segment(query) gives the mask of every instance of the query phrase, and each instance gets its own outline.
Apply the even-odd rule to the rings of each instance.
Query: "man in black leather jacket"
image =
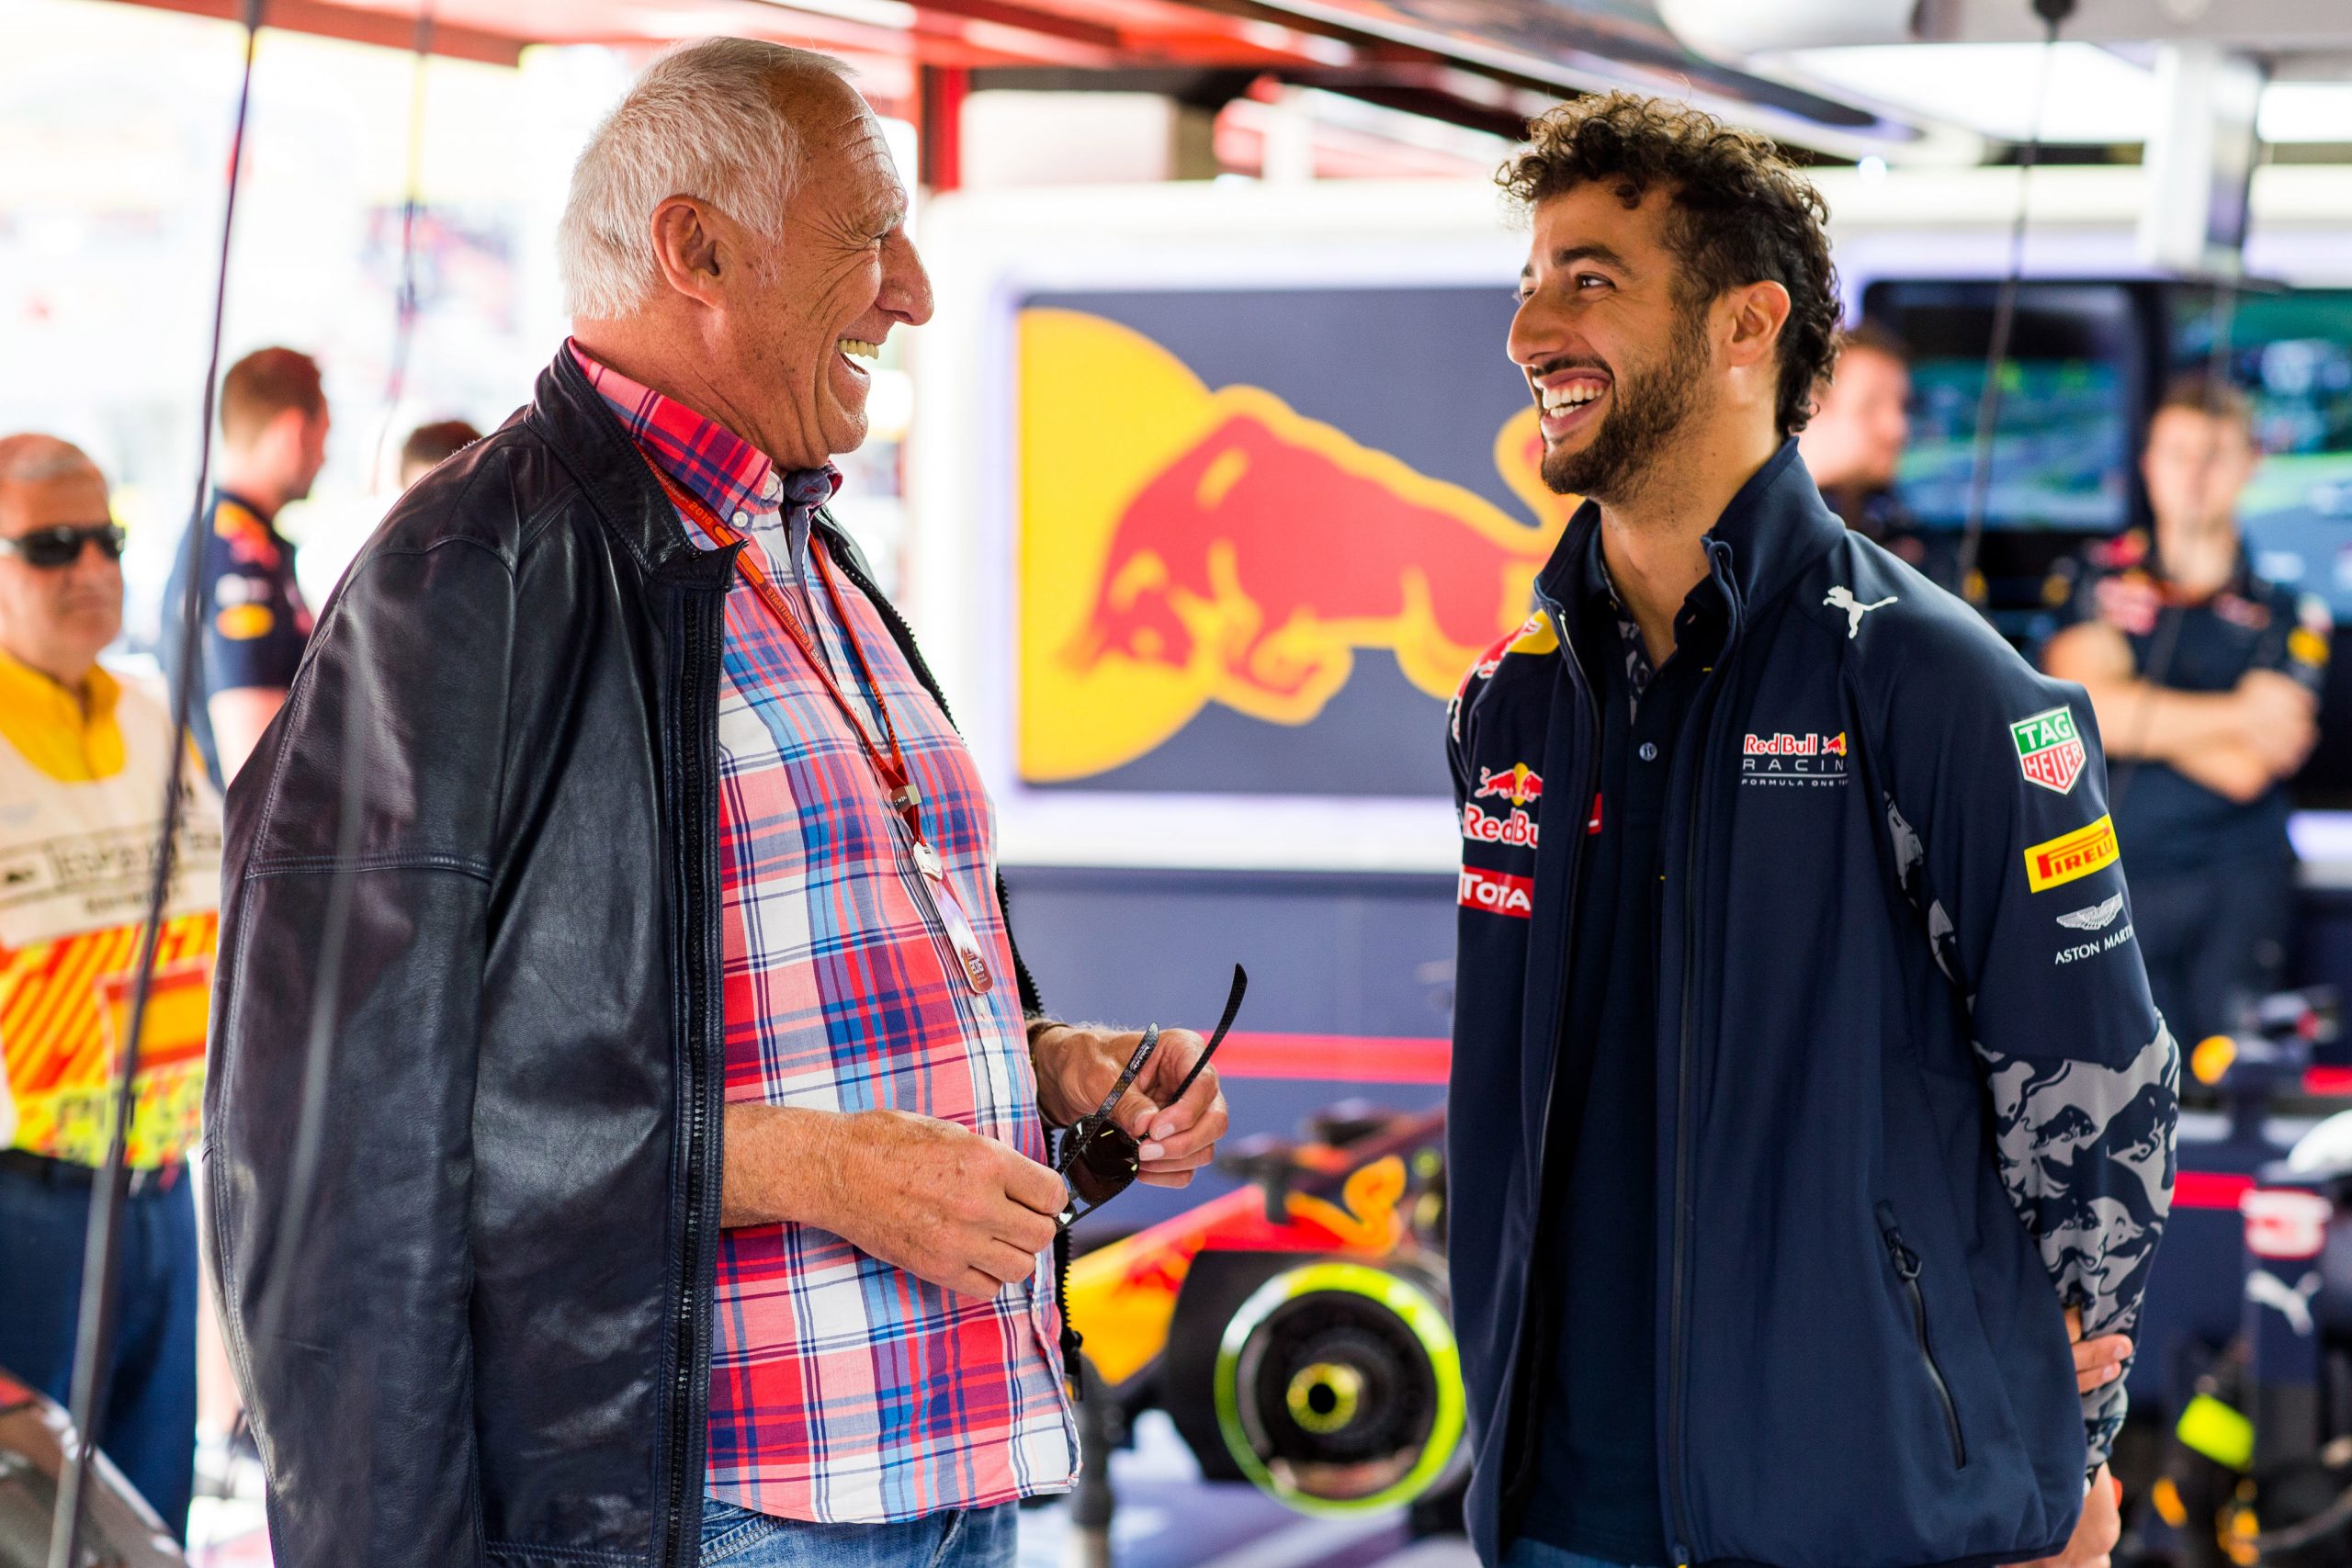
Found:
[[[564,1568],[783,1562],[856,1525],[883,1557],[1001,1563],[1012,1552],[1012,1497],[1066,1488],[1077,1457],[1055,1351],[1048,1247],[1062,1199],[1040,1123],[1069,1121],[1106,1093],[1139,1036],[1047,1020],[1009,941],[984,799],[973,786],[958,837],[952,781],[972,776],[913,640],[819,504],[834,455],[865,436],[863,358],[892,330],[929,317],[929,285],[901,226],[906,202],[870,112],[820,56],[720,39],[653,65],[580,160],[561,241],[576,328],[523,411],[406,495],[337,589],[286,705],[232,791],[208,1132],[214,1255],[232,1348],[266,1466],[276,1561],[300,1568]],[[1163,1104],[1203,1042],[1170,1030],[1118,1114],[1140,1143],[1143,1180],[1181,1186],[1226,1124],[1213,1074]],[[912,803],[864,773],[875,719],[946,800]],[[804,1404],[716,1417],[714,1382],[736,1396],[779,1363],[810,1379]],[[774,1297],[713,1307],[729,1263],[757,1242],[782,1274]],[[767,865],[752,785],[801,818],[793,866]],[[815,640],[775,637],[750,561],[795,589]],[[855,897],[817,908],[824,861],[880,844]],[[727,474],[751,477],[737,545],[708,502]],[[846,1282],[872,1343],[820,1341]],[[787,903],[826,938],[771,958]],[[864,897],[937,921],[861,930]],[[825,1382],[846,1359],[873,1371],[861,1403]],[[844,780],[837,798],[802,798],[812,777]]]

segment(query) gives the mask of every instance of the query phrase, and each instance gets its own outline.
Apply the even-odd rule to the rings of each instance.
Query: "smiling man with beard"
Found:
[[[720,39],[654,63],[596,131],[577,164],[558,243],[575,325],[523,411],[410,490],[345,577],[281,713],[231,793],[227,929],[208,1136],[221,1294],[268,1477],[274,1558],[290,1568],[440,1568],[1010,1562],[1019,1499],[1068,1489],[1078,1460],[1049,1253],[1065,1198],[1045,1136],[1102,1101],[1142,1036],[1047,1019],[1010,940],[987,797],[910,634],[826,511],[841,455],[865,439],[870,361],[933,309],[879,123],[829,59],[769,44]],[[1204,1043],[1171,1029],[1115,1111],[1143,1181],[1182,1186],[1226,1123],[1214,1071],[1173,1095]],[[306,1164],[305,1105],[328,1118]]]
[[[1452,707],[1450,750],[1464,829],[1451,1121],[1451,1265],[1476,1452],[1467,1514],[1481,1560],[1525,1568],[1737,1562],[1788,1568],[1903,1568],[2103,1560],[2118,1531],[2104,1461],[2121,1418],[2129,1339],[2171,1190],[2177,1053],[2150,1001],[2116,848],[2092,709],[2079,688],[2039,677],[1965,607],[1828,513],[1793,441],[1833,357],[1838,305],[1819,199],[1762,141],[1680,106],[1612,94],[1550,112],[1499,177],[1532,230],[1509,350],[1541,410],[1546,484],[1587,499],[1537,583],[1535,615],[1478,662]],[[1518,768],[1542,779],[1536,841],[1504,845],[1476,830],[1482,782]]]

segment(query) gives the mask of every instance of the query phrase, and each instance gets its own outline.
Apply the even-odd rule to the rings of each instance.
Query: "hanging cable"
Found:
[[[2034,10],[2046,25],[2028,136],[2020,152],[2017,205],[2011,223],[2007,268],[1996,292],[1974,435],[1966,521],[1958,558],[1957,582],[1961,592],[1982,609],[1987,595],[1977,588],[1979,550],[1985,525],[2001,401],[2001,374],[2008,354],[2024,263],[2024,249],[2029,221],[2030,180],[2042,146],[2048,96],[2061,26],[2073,12],[2075,0],[2034,0]]]
[[[395,304],[395,320],[385,396],[385,412],[370,472],[371,481],[382,478],[390,438],[405,392],[406,378],[420,310],[415,272],[417,250],[416,231],[423,209],[422,188],[428,67],[435,28],[435,0],[424,0],[419,10],[413,39],[413,59],[401,233],[401,256]]]
[[[167,777],[122,1051],[112,1089],[112,1119],[106,1156],[94,1184],[86,1235],[71,1390],[72,1443],[60,1481],[51,1543],[50,1568],[79,1568],[90,1461],[101,1433],[100,1385],[112,1358],[113,1304],[120,1251],[129,1132],[136,1102],[135,1089],[161,931],[175,874],[178,830],[185,795],[192,678],[201,649],[201,566],[209,485],[210,436],[223,339],[225,300],[238,189],[248,125],[256,43],[266,0],[243,0],[244,51],[228,163],[209,354],[201,398],[198,470],[191,521],[183,547],[184,575],[180,657],[170,694],[173,726]]]

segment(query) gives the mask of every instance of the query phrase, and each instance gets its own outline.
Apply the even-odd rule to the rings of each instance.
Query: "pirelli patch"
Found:
[[[2087,826],[2054,839],[2029,847],[2023,852],[2031,891],[2037,893],[2076,881],[2116,863],[2120,856],[2110,816],[2104,815]]]

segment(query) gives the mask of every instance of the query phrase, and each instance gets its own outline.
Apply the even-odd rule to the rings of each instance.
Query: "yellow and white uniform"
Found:
[[[110,1088],[126,1039],[169,761],[171,718],[148,692],[94,668],[80,694],[0,652],[0,1146],[88,1166],[103,1162],[110,1132]],[[187,766],[175,863],[147,1014],[127,1157],[132,1169],[174,1166],[196,1142],[200,1118],[208,1008],[217,933],[220,840],[219,805],[198,763]]]

